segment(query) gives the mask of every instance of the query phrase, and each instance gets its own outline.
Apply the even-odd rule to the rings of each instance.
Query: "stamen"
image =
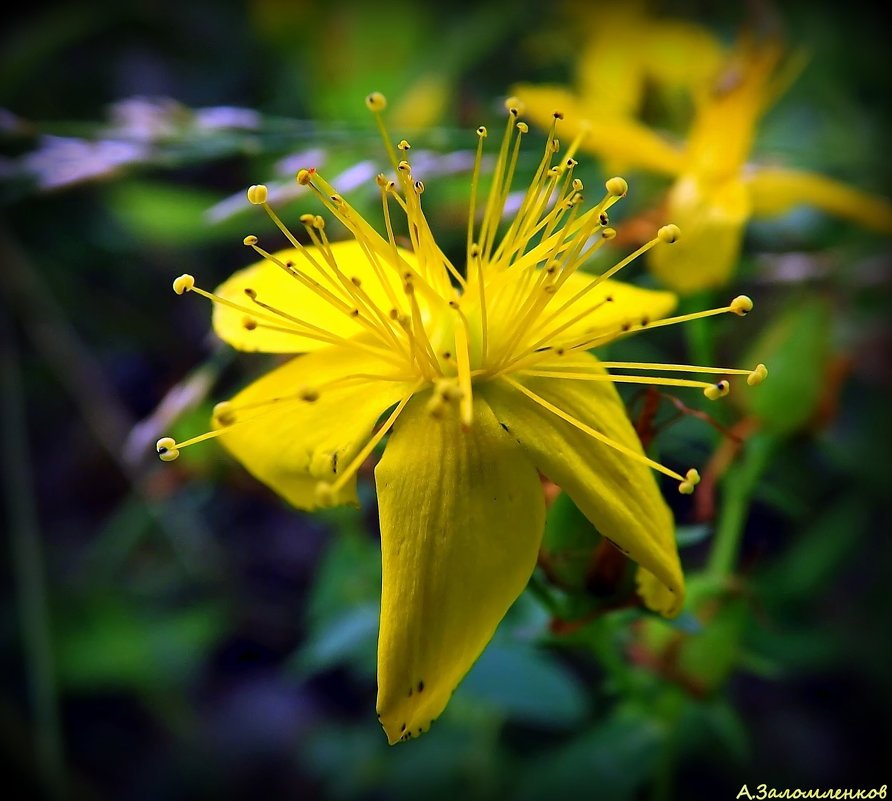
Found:
[[[653,376],[628,376],[600,373],[592,373],[552,370],[537,370],[531,369],[520,371],[529,376],[612,383],[621,383],[702,388],[704,392],[714,389],[717,385],[706,382],[686,379],[676,379]],[[722,382],[727,385],[728,381]]]
[[[365,460],[392,427],[409,401],[419,389],[423,386],[423,382],[419,382],[400,402],[385,422],[371,438],[334,482],[320,481],[316,488],[316,498],[320,505],[329,505],[336,494],[362,465]]]
[[[716,400],[727,395],[730,389],[730,383],[726,380],[722,380],[712,385],[708,386],[704,389],[704,395],[711,400]]]
[[[503,376],[504,380],[531,400],[562,419],[584,433],[625,455],[637,462],[644,464],[674,479],[679,482],[679,491],[688,494],[693,491],[693,487],[696,482],[691,480],[692,476],[696,476],[699,482],[699,474],[691,470],[684,476],[608,437],[555,406],[520,383],[509,377]]]
[[[174,439],[170,437],[163,437],[156,442],[156,451],[162,461],[173,461],[178,458],[179,452]]]
[[[385,146],[394,169],[397,169],[398,159],[381,114],[387,106],[387,101],[384,95],[379,92],[373,92],[366,97],[366,105],[373,114],[380,134]]]
[[[462,391],[462,396],[460,402],[460,415],[463,426],[467,429],[471,428],[473,420],[472,379],[471,377],[469,345],[469,327],[467,319],[456,301],[449,304],[457,314],[460,320],[459,325],[454,326],[455,353],[456,357],[459,385]]]
[[[474,242],[474,231],[476,211],[476,205],[480,172],[482,163],[483,143],[487,135],[487,130],[484,126],[480,126],[477,130],[478,139],[470,190],[466,251],[468,264],[472,257],[472,246]]]

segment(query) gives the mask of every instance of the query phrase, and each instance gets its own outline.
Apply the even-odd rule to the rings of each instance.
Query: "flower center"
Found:
[[[301,258],[299,263],[264,250],[254,234],[243,242],[328,307],[339,321],[348,319],[357,333],[345,336],[342,325],[321,325],[306,318],[301,309],[281,308],[278,300],[245,286],[243,298],[222,297],[198,288],[191,275],[180,276],[173,284],[178,295],[190,290],[241,314],[245,331],[266,330],[357,350],[375,357],[385,372],[368,378],[403,382],[416,388],[397,407],[327,492],[334,494],[388,431],[414,392],[431,387],[427,410],[436,418],[455,407],[465,427],[472,427],[474,385],[498,379],[585,433],[678,480],[681,492],[691,492],[698,479],[694,470],[683,476],[595,431],[532,392],[521,380],[526,377],[699,387],[710,400],[727,394],[730,382],[635,374],[645,369],[661,372],[745,375],[749,384],[759,384],[768,374],[763,364],[751,370],[624,362],[600,362],[598,368],[583,370],[566,357],[636,332],[724,313],[745,315],[754,304],[743,295],[722,307],[676,317],[621,319],[612,311],[615,290],[623,286],[610,279],[648,250],[673,244],[681,233],[675,225],[662,226],[653,238],[598,276],[579,270],[616,233],[609,225],[609,209],[628,192],[627,182],[618,176],[607,181],[602,199],[585,210],[582,181],[574,175],[576,151],[586,133],[585,128],[562,155],[555,129],[562,115],[556,111],[539,164],[524,191],[511,193],[526,123],[517,120],[523,109],[514,97],[506,100],[507,122],[486,193],[482,192],[486,127],[479,127],[469,202],[464,273],[458,270],[436,241],[422,207],[424,184],[413,175],[406,139],[393,146],[380,114],[387,103],[375,92],[366,99],[381,132],[395,176],[378,175],[385,238],[314,169],[301,169],[296,177],[348,231],[361,249],[375,286],[368,286],[338,260],[321,216],[307,213],[299,217],[310,244],[301,243],[269,205],[266,185],[250,186],[247,200],[262,207]],[[180,448],[222,433],[240,422],[242,411],[227,407],[215,414],[216,430],[179,444],[165,437],[157,444],[162,460],[175,459]],[[313,403],[328,387],[296,387],[294,397],[270,399],[269,403]],[[503,223],[509,202],[516,208],[506,228]],[[393,209],[406,224],[395,230]],[[399,240],[407,239],[411,249],[400,247]]]

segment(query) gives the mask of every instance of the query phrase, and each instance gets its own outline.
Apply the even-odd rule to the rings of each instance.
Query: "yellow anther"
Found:
[[[694,468],[690,468],[685,475],[685,480],[695,486],[700,483],[701,479],[699,472]]]
[[[411,144],[405,139],[403,139],[398,143],[397,148],[402,151],[407,151],[411,149]]]
[[[173,289],[176,294],[181,295],[185,292],[190,290],[194,287],[195,281],[194,277],[189,274],[182,274],[173,281]]]
[[[298,393],[298,397],[305,402],[315,402],[319,397],[319,392],[317,388],[307,386],[300,389]]]
[[[398,168],[400,171],[408,173],[411,169],[409,162],[405,160],[401,160],[398,165]]]
[[[475,258],[479,256],[481,251],[479,243],[472,243],[469,249],[469,254],[471,258]]]
[[[514,96],[510,96],[505,101],[505,107],[507,111],[515,117],[523,114],[525,110],[525,106],[521,100]]]
[[[268,186],[261,184],[259,185],[253,185],[248,188],[247,195],[248,200],[251,204],[260,205],[266,202],[268,197]]]
[[[601,235],[603,239],[610,240],[615,238],[617,233],[614,228],[606,227],[601,231]]]
[[[258,324],[256,320],[249,316],[244,316],[242,319],[242,327],[248,331],[252,331],[256,329]]]
[[[379,92],[372,92],[365,99],[366,104],[369,109],[374,112],[379,112],[384,110],[387,105],[387,101],[384,95]]]
[[[686,480],[679,483],[678,488],[679,493],[687,495],[693,494],[695,485],[689,481]]]
[[[231,402],[225,401],[216,404],[213,408],[212,415],[213,421],[221,426],[227,426],[232,425],[235,421],[235,416]]]
[[[305,186],[309,184],[312,178],[312,172],[307,169],[302,169],[297,172],[296,176],[296,180],[299,185]]]
[[[414,283],[408,280],[403,283],[403,288],[406,295],[413,295],[415,290]]]
[[[727,395],[730,389],[730,385],[728,381],[723,379],[715,384],[707,387],[704,390],[704,395],[711,400],[716,400]]]
[[[437,381],[435,385],[436,394],[445,401],[459,401],[464,395],[463,391],[454,378],[444,378]]]
[[[559,152],[560,148],[560,139],[554,138],[551,142],[551,153],[555,153]],[[562,119],[562,115],[558,118]]]
[[[417,194],[421,194],[425,191],[425,186],[423,182],[417,179],[414,183],[414,188]]]
[[[529,126],[525,122],[521,121],[516,124],[516,127],[521,134],[526,134],[529,130]]]
[[[257,236],[253,235],[249,235],[244,237],[243,242],[244,245],[250,247],[257,244],[258,240]]]
[[[747,377],[747,384],[751,386],[757,386],[763,382],[768,376],[768,369],[763,363],[759,363]]]
[[[315,215],[312,223],[313,227],[319,230],[323,230],[325,227],[325,221],[323,217],[319,215]]]
[[[582,180],[578,178],[574,178],[571,185],[574,190],[578,192],[582,190],[584,187]]]
[[[481,138],[486,138],[488,134],[487,128],[484,126],[479,126],[476,130],[477,135]]]
[[[433,418],[438,419],[442,418],[447,404],[445,399],[439,393],[433,393],[426,403],[425,409]]]
[[[314,494],[317,505],[321,507],[330,507],[334,505],[334,491],[332,486],[329,482],[321,481],[316,484]]]
[[[308,226],[312,226],[316,215],[309,213],[305,213],[300,215],[299,220],[303,225]]]
[[[163,462],[164,461],[168,462],[175,460],[179,455],[179,451],[176,447],[176,443],[174,439],[170,437],[163,437],[156,442],[156,451]]]
[[[380,188],[384,188],[387,184],[388,180],[383,173],[379,173],[375,179],[376,183]]]
[[[553,118],[556,120],[563,120],[564,118],[564,114],[563,112],[559,110],[555,110],[554,112],[553,110]]]
[[[667,224],[659,229],[658,236],[661,241],[665,243],[673,243],[677,241],[681,233],[679,227],[674,224]]]
[[[731,301],[730,308],[731,311],[739,316],[745,316],[754,306],[753,301],[747,295],[741,295],[736,297]]]
[[[361,287],[362,283],[360,278],[357,276],[352,276],[350,279],[353,284],[357,287]]]
[[[628,184],[626,180],[621,177],[617,176],[608,180],[605,184],[606,190],[610,195],[620,197],[624,196],[628,190]]]
[[[568,168],[573,168],[578,165],[578,161],[572,158],[568,158],[565,162],[565,166]]]

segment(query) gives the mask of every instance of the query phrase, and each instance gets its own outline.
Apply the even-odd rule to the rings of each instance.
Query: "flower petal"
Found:
[[[892,233],[892,202],[885,198],[869,194],[817,173],[779,168],[760,168],[748,179],[747,184],[752,195],[753,213],[760,216],[776,216],[785,213],[798,205],[806,205],[816,207],[830,214],[850,220],[867,228],[883,233]]]
[[[687,175],[677,181],[670,191],[666,220],[679,226],[681,234],[677,242],[670,245],[656,247],[647,254],[648,268],[670,288],[682,294],[720,286],[727,282],[737,265],[745,225],[751,214],[750,195],[742,181],[735,177],[718,184],[705,183],[692,175]]]
[[[523,590],[534,569],[544,527],[545,503],[538,474],[484,402],[475,397],[473,428],[462,430],[455,412],[437,420],[426,410],[424,395],[412,400],[399,420],[376,471],[381,526],[383,573],[382,606],[378,651],[378,713],[390,743],[419,734],[443,711],[454,689],[483,650],[509,607]]]
[[[494,381],[481,386],[480,391],[501,423],[506,426],[538,470],[560,486],[601,533],[658,580],[664,590],[656,593],[650,585],[644,597],[649,606],[668,616],[676,615],[683,606],[684,582],[674,538],[672,516],[659,490],[652,470],[586,434],[505,383]],[[641,445],[615,387],[609,382],[515,376],[516,380],[542,398],[581,422],[640,454]],[[557,359],[543,368],[548,369],[572,367],[593,372],[598,371],[598,360],[588,353]]]
[[[408,382],[363,377],[393,375],[392,365],[350,348],[331,347],[289,361],[251,384],[230,401],[234,422],[218,439],[253,475],[298,508],[311,509],[316,506],[315,489],[320,480],[333,481],[367,441],[377,420],[386,409],[407,395],[412,388]],[[355,481],[353,477],[335,497],[337,503],[356,502]],[[305,390],[316,390],[319,397],[314,401],[302,400],[298,394]]]
[[[611,170],[642,169],[662,174],[677,175],[684,165],[684,154],[661,135],[630,117],[604,113],[597,105],[589,107],[582,100],[563,87],[544,85],[518,85],[511,90],[526,104],[525,116],[538,126],[547,130],[554,121],[554,111],[561,111],[565,116],[558,124],[558,134],[562,140],[570,140],[587,127],[588,131],[580,146],[581,150],[593,153],[606,161]]]
[[[245,293],[246,288],[256,292],[257,299],[290,315],[342,338],[349,338],[367,330],[358,322],[269,260],[263,260],[236,272],[216,290],[217,294],[238,305],[256,309],[258,315],[269,314],[259,307],[254,307]],[[271,330],[260,325],[250,331],[244,325],[245,313],[217,303],[214,308],[213,327],[218,336],[232,346],[240,350],[276,353],[301,353],[327,347],[331,344],[314,338],[284,331]],[[334,258],[345,277],[359,279],[363,291],[386,313],[394,306],[359,242],[351,240],[330,244]],[[302,252],[296,249],[288,249],[272,254],[283,263],[293,262],[297,269],[330,291],[334,289]],[[399,275],[382,261],[380,272],[399,298],[403,295]],[[305,248],[320,266],[326,265],[323,253],[316,247]],[[401,256],[414,266],[416,262],[412,253],[401,249]],[[286,328],[295,326],[284,317],[278,324]],[[347,298],[340,290],[337,297]]]

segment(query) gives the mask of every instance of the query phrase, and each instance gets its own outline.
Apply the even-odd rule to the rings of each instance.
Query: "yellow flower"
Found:
[[[696,110],[684,146],[678,146],[630,115],[601,115],[599,96],[580,90],[579,95],[558,87],[517,86],[514,91],[527,103],[531,120],[544,127],[554,107],[563,109],[579,131],[590,129],[579,146],[611,163],[671,176],[676,180],[669,191],[664,215],[685,230],[684,240],[677,248],[656,250],[648,257],[649,268],[668,286],[682,294],[719,286],[730,280],[738,261],[744,229],[750,218],[778,216],[803,203],[883,233],[892,233],[892,203],[817,173],[748,163],[760,119],[782,92],[798,64],[783,64],[783,50],[777,41],[759,42],[745,36],[708,83],[692,83]]]
[[[540,472],[562,487],[602,534],[638,564],[638,589],[647,606],[671,617],[683,607],[684,581],[673,536],[673,521],[654,478],[654,469],[674,479],[685,494],[700,480],[695,469],[680,474],[646,457],[613,384],[621,381],[701,388],[710,399],[727,394],[728,381],[641,376],[639,369],[745,375],[750,384],[760,383],[767,371],[601,362],[589,350],[624,335],[711,314],[746,313],[753,303],[738,297],[725,307],[677,318],[663,318],[676,304],[672,293],[639,289],[611,277],[650,248],[667,247],[679,236],[676,226],[664,226],[650,242],[598,277],[578,268],[612,236],[607,210],[628,190],[624,179],[612,178],[600,202],[585,210],[582,182],[574,176],[576,142],[561,156],[553,119],[543,158],[505,232],[498,233],[526,127],[515,99],[509,99],[507,125],[485,198],[481,187],[486,128],[478,129],[463,272],[457,269],[437,244],[422,208],[423,184],[413,173],[406,140],[393,149],[380,117],[385,100],[376,92],[367,99],[384,135],[396,175],[378,175],[385,234],[378,233],[315,169],[300,170],[296,178],[353,237],[348,241],[330,242],[322,216],[304,214],[304,243],[294,236],[268,204],[266,186],[252,186],[247,198],[266,209],[292,248],[268,254],[253,235],[244,240],[263,260],[236,273],[213,294],[199,288],[190,274],[175,279],[174,290],[204,295],[215,302],[214,327],[220,337],[241,350],[299,354],[215,409],[213,430],[187,441],[159,440],[158,453],[167,461],[193,443],[216,437],[248,470],[300,509],[356,501],[356,472],[389,433],[386,449],[375,470],[382,543],[383,580],[378,659],[378,714],[391,743],[419,735],[438,715],[532,575],[544,527],[545,505]],[[395,216],[404,222],[410,250],[401,246]]]

